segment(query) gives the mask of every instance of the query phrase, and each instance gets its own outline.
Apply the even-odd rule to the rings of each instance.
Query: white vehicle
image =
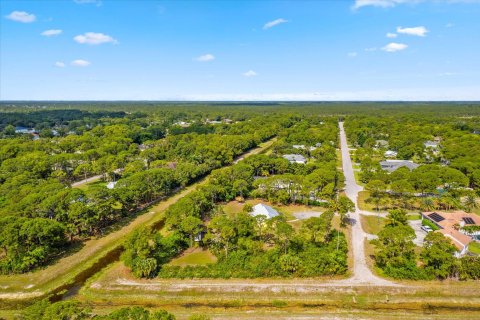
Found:
[[[429,226],[422,226],[421,229],[426,232],[428,233],[433,231],[433,229]]]

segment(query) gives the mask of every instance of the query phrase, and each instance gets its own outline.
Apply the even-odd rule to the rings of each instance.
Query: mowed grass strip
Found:
[[[195,248],[193,249],[189,249],[178,257],[169,262],[169,265],[175,266],[179,266],[183,267],[185,266],[206,265],[211,264],[216,262],[217,258],[210,251],[199,248]]]

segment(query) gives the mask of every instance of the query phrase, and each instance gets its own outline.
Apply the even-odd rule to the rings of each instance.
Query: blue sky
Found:
[[[350,0],[328,1],[112,1],[107,0],[1,1],[0,36],[0,100],[480,100],[480,0]]]

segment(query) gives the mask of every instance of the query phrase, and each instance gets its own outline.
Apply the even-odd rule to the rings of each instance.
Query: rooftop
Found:
[[[306,163],[306,159],[303,155],[297,154],[288,154],[281,156],[285,159],[286,159],[292,163],[294,162],[297,163]]]
[[[467,213],[459,210],[460,211],[448,212],[442,212],[438,211],[432,212],[424,212],[423,216],[428,219],[434,223],[440,228],[439,232],[440,232],[451,239],[456,247],[461,251],[472,241],[472,238],[458,230],[457,231],[458,227],[461,227],[469,225],[480,225],[480,217],[476,215]]]
[[[254,206],[252,212],[250,212],[250,215],[254,217],[262,215],[266,217],[268,219],[275,218],[273,217],[279,216],[279,214],[276,210],[269,206],[260,203]]]
[[[384,161],[380,161],[381,168],[389,172],[393,172],[402,167],[406,167],[410,170],[416,169],[420,165],[408,160],[386,160]]]

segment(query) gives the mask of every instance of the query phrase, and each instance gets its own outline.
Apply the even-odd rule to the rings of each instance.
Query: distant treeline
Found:
[[[69,121],[87,118],[92,119],[97,119],[109,117],[110,118],[120,118],[125,117],[126,113],[122,111],[95,111],[95,112],[79,110],[47,110],[33,111],[30,109],[26,109],[25,112],[18,111],[18,109],[14,112],[0,112],[0,130],[2,130],[8,125],[12,125],[16,127],[22,127],[35,128],[40,125],[43,128],[50,128],[61,125],[67,125]]]

